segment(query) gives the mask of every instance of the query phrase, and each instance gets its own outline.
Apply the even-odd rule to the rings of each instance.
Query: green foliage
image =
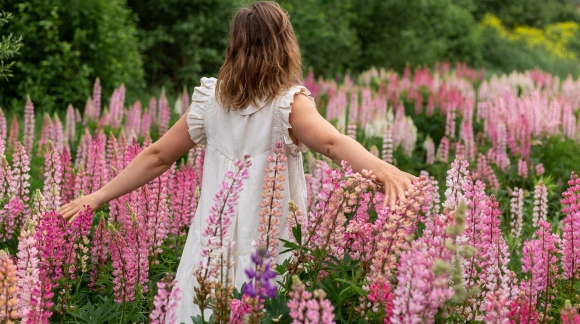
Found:
[[[141,89],[143,85],[141,59],[138,50],[138,42],[132,14],[127,8],[124,0],[32,0],[28,1],[0,0],[0,6],[15,13],[14,23],[9,24],[8,33],[23,34],[23,45],[20,58],[14,67],[14,77],[11,82],[0,87],[0,103],[8,104],[9,100],[23,100],[28,93],[36,106],[46,109],[64,109],[68,103],[81,107],[90,93],[92,83],[97,76],[101,77],[104,97],[108,97],[113,88],[124,82],[130,94]]]
[[[485,13],[491,13],[497,16],[505,23],[511,27],[519,25],[526,25],[536,27],[543,27],[554,22],[569,21],[573,21],[580,22],[580,14],[576,8],[579,3],[575,0],[506,0],[502,1],[492,0],[478,0],[473,2],[475,5],[474,15],[477,20],[481,19]],[[456,0],[456,2],[468,2],[465,0]]]
[[[144,65],[148,86],[164,86],[168,89],[180,89],[184,86],[192,86],[198,84],[201,76],[216,75],[222,61],[222,52],[226,49],[229,25],[234,8],[234,0],[129,0],[128,4],[138,16],[139,35],[142,41],[141,48],[144,55]]]
[[[412,66],[431,65],[438,61],[461,61],[476,65],[480,64],[479,45],[477,37],[477,24],[468,10],[454,3],[450,0],[442,0],[424,1],[420,0],[398,1],[360,0],[356,6],[357,17],[354,23],[362,45],[362,56],[358,63],[358,70],[365,70],[372,66],[387,66],[402,70],[407,63]]]
[[[305,68],[312,69],[318,75],[332,77],[334,73],[342,73],[355,66],[360,57],[361,48],[357,30],[350,25],[355,16],[353,12],[357,1],[349,0],[342,1],[324,0],[279,0],[280,5],[289,12],[291,21],[300,44]]]
[[[13,76],[10,69],[16,62],[14,61],[9,62],[5,63],[6,60],[11,59],[17,54],[22,44],[22,36],[16,38],[12,33],[7,35],[2,35],[0,41],[0,79],[4,78],[7,82],[8,77]],[[0,27],[8,23],[8,22],[12,17],[11,13],[0,12]]]

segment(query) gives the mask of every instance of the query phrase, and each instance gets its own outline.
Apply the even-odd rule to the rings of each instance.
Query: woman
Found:
[[[177,310],[180,322],[191,323],[190,317],[199,313],[199,309],[193,304],[193,289],[195,281],[192,274],[201,257],[200,253],[205,241],[201,234],[206,226],[206,220],[216,192],[225,172],[235,169],[234,161],[249,153],[252,165],[238,201],[237,215],[229,229],[230,237],[235,241],[233,279],[238,290],[245,280],[243,269],[249,266],[252,242],[258,238],[259,215],[263,179],[268,156],[274,143],[284,140],[287,159],[287,175],[284,186],[282,205],[286,207],[291,199],[304,211],[306,191],[301,153],[308,148],[327,156],[337,163],[346,160],[355,171],[371,170],[385,186],[385,201],[393,207],[397,199],[402,199],[415,177],[398,169],[374,156],[353,139],[341,134],[318,113],[308,90],[299,84],[302,80],[302,63],[298,44],[287,13],[275,2],[263,1],[237,11],[231,23],[229,44],[225,54],[225,60],[217,78],[202,78],[200,86],[195,89],[189,111],[161,138],[140,153],[120,174],[99,190],[63,206],[59,211],[67,219],[73,220],[85,204],[95,209],[114,199],[139,188],[168,170],[177,159],[197,145],[206,145],[201,196],[178,269],[176,277],[183,296]],[[288,231],[281,230],[282,236]],[[286,220],[282,217],[282,227]]]

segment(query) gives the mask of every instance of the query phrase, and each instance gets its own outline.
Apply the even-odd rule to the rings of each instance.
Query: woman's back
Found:
[[[252,243],[259,239],[260,216],[264,177],[268,174],[264,171],[269,164],[267,160],[275,143],[283,141],[287,167],[282,184],[284,191],[280,202],[282,207],[279,228],[281,238],[287,238],[286,220],[288,201],[293,200],[299,208],[305,208],[306,190],[301,152],[307,149],[303,144],[294,144],[289,134],[291,105],[295,94],[300,93],[310,95],[309,91],[301,86],[294,86],[290,90],[281,92],[267,103],[261,100],[244,108],[229,111],[220,105],[215,95],[216,78],[202,78],[200,87],[195,89],[187,119],[190,135],[195,144],[206,144],[203,173],[203,188],[195,216],[192,223],[176,277],[179,286],[184,294],[178,306],[178,315],[184,323],[193,314],[199,314],[199,309],[193,303],[194,287],[196,280],[192,274],[202,259],[201,250],[207,246],[207,238],[202,235],[207,226],[206,220],[214,203],[214,197],[226,172],[237,170],[234,161],[248,155],[252,164],[249,170],[249,178],[244,180],[236,211],[228,230],[229,237],[235,242],[232,252],[234,267],[232,275],[234,286],[239,289],[247,279],[243,270],[251,266]]]

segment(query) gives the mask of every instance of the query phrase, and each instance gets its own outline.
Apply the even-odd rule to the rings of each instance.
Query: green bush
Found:
[[[357,36],[357,32],[350,23],[354,18],[355,1],[351,0],[338,1],[324,0],[279,0],[280,5],[289,12],[291,21],[300,44],[305,69],[311,69],[318,75],[324,75],[328,77],[333,77],[335,73],[343,74],[348,69],[352,69],[360,58],[361,51],[360,42]]]
[[[222,54],[226,47],[230,21],[237,1],[227,0],[129,0],[128,4],[139,17],[138,24],[144,58],[144,66],[148,85],[156,87],[164,86],[170,90],[199,84],[199,79],[203,76],[217,75],[223,59]]]
[[[358,71],[365,70],[372,66],[386,66],[401,70],[408,64],[412,66],[432,65],[439,61],[462,61],[477,67],[481,61],[477,33],[477,25],[468,9],[463,8],[449,0],[434,0],[430,1],[414,0],[402,1],[358,0],[356,7],[356,17],[354,21],[362,46],[362,56],[359,62]]]
[[[523,71],[537,68],[564,78],[570,74],[576,77],[580,74],[580,62],[577,60],[557,58],[547,51],[540,47],[531,47],[520,41],[515,41],[501,36],[494,28],[487,26],[482,26],[480,29],[480,38],[482,43],[481,52],[485,67],[493,73],[498,73],[502,72],[509,73],[513,71]],[[580,54],[580,50],[576,52]]]
[[[7,82],[8,77],[13,76],[10,69],[16,63],[13,59],[14,56],[17,55],[20,48],[22,44],[22,36],[16,37],[12,34],[4,35],[0,38],[0,79],[4,78]],[[6,24],[12,17],[11,13],[0,12],[0,27]]]
[[[8,33],[23,34],[23,45],[19,59],[14,68],[14,77],[0,86],[0,104],[17,106],[21,105],[23,99],[28,93],[36,105],[46,110],[65,109],[68,103],[83,107],[86,99],[91,94],[92,84],[97,76],[101,78],[104,97],[108,97],[114,88],[122,83],[126,84],[129,96],[143,87],[143,74],[136,30],[131,12],[127,8],[124,0],[31,0],[27,1],[9,0],[0,0],[0,7],[14,13],[15,19],[8,26]]]
[[[512,27],[519,25],[525,25],[539,28],[555,22],[570,21],[580,22],[580,14],[577,9],[578,1],[574,0],[505,0],[501,1],[495,0],[478,0],[474,1],[475,7],[474,14],[476,19],[479,20],[487,13],[491,13],[499,17],[507,26]],[[467,0],[454,0],[464,2]]]

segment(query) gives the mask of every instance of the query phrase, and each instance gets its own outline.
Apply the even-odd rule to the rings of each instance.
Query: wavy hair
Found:
[[[275,1],[259,1],[246,8],[240,9],[234,16],[230,25],[229,38],[229,44],[225,53],[225,60],[219,71],[216,87],[216,97],[219,103],[228,111],[246,107],[250,104],[257,105],[257,100],[270,101],[281,91],[286,90],[294,85],[302,82],[302,62],[299,46],[287,12],[280,7]]]

